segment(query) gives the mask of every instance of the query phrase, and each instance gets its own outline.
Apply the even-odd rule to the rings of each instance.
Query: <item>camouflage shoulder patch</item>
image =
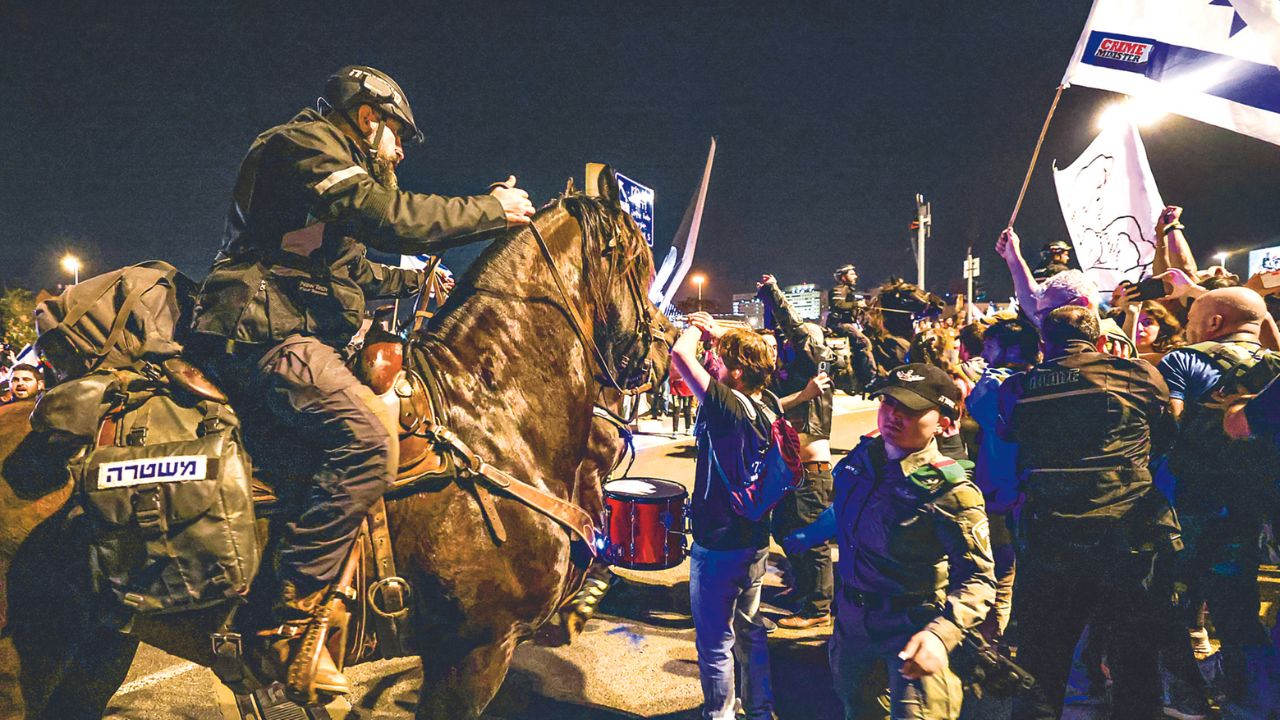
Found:
[[[911,482],[926,490],[933,491],[965,481],[972,466],[968,461],[959,461],[949,458],[942,458],[919,468],[910,475]]]
[[[920,466],[910,475],[911,481],[920,487],[932,492],[962,482],[969,477],[963,462],[953,460],[948,457],[942,457],[942,459],[931,462],[927,465]]]

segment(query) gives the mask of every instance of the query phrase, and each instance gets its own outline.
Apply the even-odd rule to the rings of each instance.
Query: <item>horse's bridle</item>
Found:
[[[586,324],[581,314],[571,300],[558,267],[548,245],[534,221],[527,225],[539,246],[542,255],[548,266],[563,301],[563,305],[571,325],[583,346],[591,353],[600,371],[610,387],[625,396],[639,395],[652,389],[656,381],[656,371],[647,359],[655,339],[663,336],[656,326],[656,321],[634,271],[629,269],[626,273],[629,295],[636,307],[638,320],[632,334],[643,342],[646,373],[644,381],[638,385],[624,387],[618,380],[598,344],[586,332]],[[584,235],[588,232],[587,227],[582,227]],[[584,259],[584,273],[588,271]]]

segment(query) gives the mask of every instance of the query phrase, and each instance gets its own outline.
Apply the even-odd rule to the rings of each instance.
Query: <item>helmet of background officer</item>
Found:
[[[881,399],[877,417],[877,427],[885,442],[905,452],[915,452],[925,448],[934,437],[951,429],[958,419],[963,398],[953,379],[939,367],[922,363],[913,363],[897,367],[873,386],[873,396]]]
[[[337,113],[343,120],[339,124],[362,143],[366,152],[375,159],[375,166],[392,172],[403,157],[403,145],[420,143],[423,138],[407,99],[400,87],[390,76],[374,68],[354,65],[343,67],[328,78],[322,95],[317,104],[323,114]],[[385,183],[391,178],[377,178]]]
[[[1062,264],[1067,264],[1070,251],[1070,245],[1063,241],[1059,240],[1046,244],[1043,248],[1041,253],[1044,258],[1051,262]]]
[[[855,265],[850,264],[845,264],[836,269],[833,274],[834,279],[837,284],[845,284],[851,286],[856,286],[857,276]]]
[[[1220,339],[1229,335],[1243,334],[1256,341],[1267,312],[1265,302],[1258,293],[1246,287],[1227,287],[1209,291],[1195,300],[1189,309],[1186,330],[1188,341],[1194,343]]]
[[[1101,304],[1101,297],[1097,285],[1080,270],[1069,270],[1057,274],[1046,280],[1042,285],[1037,304],[1036,317],[1041,322],[1052,311],[1062,306],[1073,305],[1092,308],[1096,312]]]
[[[19,364],[12,369],[10,382],[12,394],[15,400],[32,399],[44,390],[44,384],[43,375],[39,368],[28,364]]]

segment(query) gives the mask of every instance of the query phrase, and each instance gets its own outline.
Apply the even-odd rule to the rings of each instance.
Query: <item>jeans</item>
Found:
[[[694,543],[691,552],[690,594],[700,677],[704,700],[701,718],[705,720],[733,720],[735,700],[735,662],[742,682],[740,695],[748,720],[771,718],[773,706],[767,638],[760,611],[761,590],[766,569],[767,549],[710,550]]]
[[[1267,632],[1259,619],[1261,602],[1258,575],[1261,559],[1256,540],[1261,523],[1249,518],[1225,518],[1189,511],[1179,513],[1186,548],[1179,558],[1181,580],[1187,585],[1187,607],[1192,615],[1198,615],[1201,604],[1207,603],[1221,646],[1226,693],[1234,700],[1245,700],[1251,686],[1259,681],[1257,664],[1248,662],[1248,656],[1266,651],[1270,643]],[[1191,627],[1193,617],[1186,617],[1187,625]]]

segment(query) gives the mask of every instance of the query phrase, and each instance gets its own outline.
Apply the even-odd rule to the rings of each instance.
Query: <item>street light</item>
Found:
[[[1229,253],[1225,252],[1220,252],[1213,255],[1214,262],[1218,265],[1225,266],[1226,261],[1229,257]]]
[[[69,253],[61,259],[61,267],[67,272],[73,274],[73,284],[78,284],[79,272],[82,266],[80,259]]]

